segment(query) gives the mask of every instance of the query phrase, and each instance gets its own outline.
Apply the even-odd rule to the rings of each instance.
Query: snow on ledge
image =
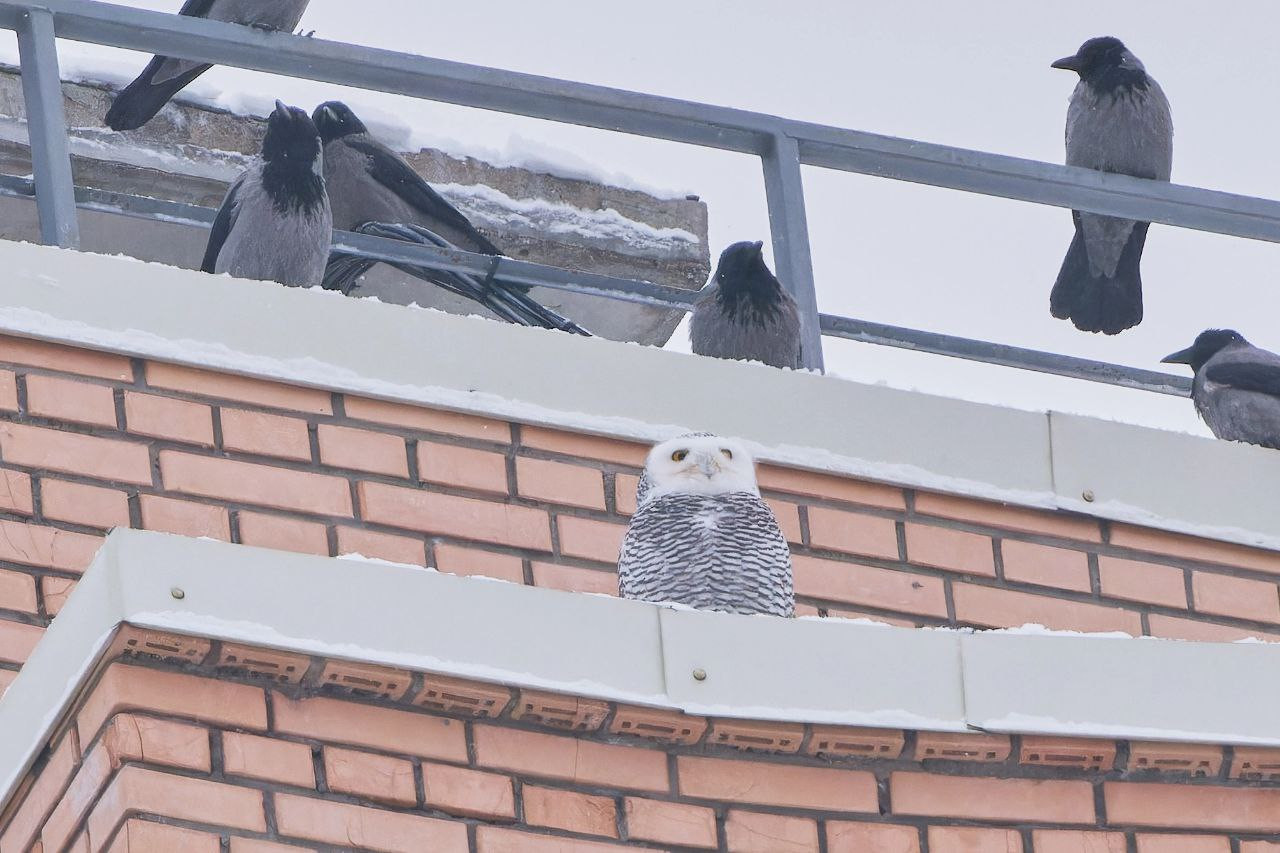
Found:
[[[719,614],[461,577],[376,561],[360,566],[362,584],[350,585],[350,561],[140,531],[116,530],[104,546],[0,704],[0,811],[96,666],[106,642],[120,623],[219,640],[721,717],[961,732],[972,730],[1280,746],[1271,711],[1280,700],[1280,681],[1260,674],[1280,672],[1280,647],[1012,633],[923,631],[834,620],[828,622]]]
[[[17,243],[0,243],[0,266],[7,271],[7,286],[0,290],[0,332],[337,391],[646,442],[702,430],[740,438],[767,462],[1045,509],[1061,509],[1280,551],[1280,457],[1275,451],[1083,417],[1011,409],[752,364],[729,362],[339,296],[187,271],[142,262]]]

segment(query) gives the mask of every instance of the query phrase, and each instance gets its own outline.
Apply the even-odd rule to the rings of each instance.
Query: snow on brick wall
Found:
[[[372,400],[13,338],[0,338],[0,691],[13,679],[111,527],[127,526],[325,555],[350,553],[546,587],[615,594],[617,551],[630,513],[644,448],[633,443]],[[1076,516],[994,504],[765,465],[761,484],[793,548],[800,615],[869,618],[909,626],[1012,627],[1038,622],[1051,628],[1205,640],[1280,639],[1280,554]]]
[[[18,803],[0,818],[0,850],[229,851],[241,853],[314,849],[499,853],[603,853],[620,848],[739,851],[747,853],[1088,853],[1229,851],[1266,853],[1280,826],[1280,750],[1061,738],[966,735],[710,719],[477,682],[390,670],[174,635],[155,636],[126,626],[62,731],[56,733]],[[155,656],[128,651],[160,645],[169,650]],[[358,690],[335,687],[356,679]]]

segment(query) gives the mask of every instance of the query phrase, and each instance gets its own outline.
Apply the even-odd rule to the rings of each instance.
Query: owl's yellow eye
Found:
[[[672,453],[671,459],[676,462],[682,462],[687,458],[688,454],[688,450],[679,450]]]
[[[722,448],[721,452],[729,459],[732,460],[733,454],[730,450],[726,448]]]

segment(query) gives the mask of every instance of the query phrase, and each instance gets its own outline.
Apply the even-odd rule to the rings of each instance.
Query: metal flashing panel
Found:
[[[972,727],[992,732],[1268,745],[1280,744],[1275,708],[1280,705],[1280,645],[1255,643],[1218,644],[1101,637],[1035,636],[995,632],[962,637],[963,672],[967,719]]]
[[[1054,412],[1050,415],[1055,492],[1062,507],[1116,520],[1131,521],[1241,543],[1273,548],[1280,513],[1280,494],[1273,485],[1280,480],[1280,453],[1264,448]]]
[[[964,704],[960,673],[960,635],[954,632],[921,631],[835,620],[785,620],[767,617],[747,617],[663,608],[660,613],[668,696],[686,712],[721,717],[742,717],[965,732]]]
[[[180,635],[372,665],[724,718],[955,732],[970,730],[1280,746],[1272,710],[1280,701],[1280,645],[1207,644],[1139,639],[900,629],[854,621],[735,616],[441,574],[417,567],[310,556],[139,531],[116,530],[0,703],[0,805],[69,710],[116,628],[125,623]]]

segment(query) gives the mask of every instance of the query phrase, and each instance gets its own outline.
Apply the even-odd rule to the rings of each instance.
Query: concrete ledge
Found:
[[[210,276],[136,261],[0,242],[0,261],[10,284],[0,292],[0,332],[26,336],[310,386],[649,442],[694,429],[742,437],[767,461],[1034,507],[1056,508],[1280,550],[1280,496],[1267,485],[1280,480],[1280,454],[1268,450],[1087,418],[1021,411],[822,377],[571,336],[265,284]]]
[[[213,639],[715,716],[958,732],[972,730],[1280,746],[1269,712],[1280,700],[1280,645],[1205,643],[901,629],[849,621],[788,620],[694,612],[630,601],[437,574],[420,568],[377,563],[362,564],[153,533],[114,531],[0,705],[0,810],[92,671],[106,642],[120,623]]]

